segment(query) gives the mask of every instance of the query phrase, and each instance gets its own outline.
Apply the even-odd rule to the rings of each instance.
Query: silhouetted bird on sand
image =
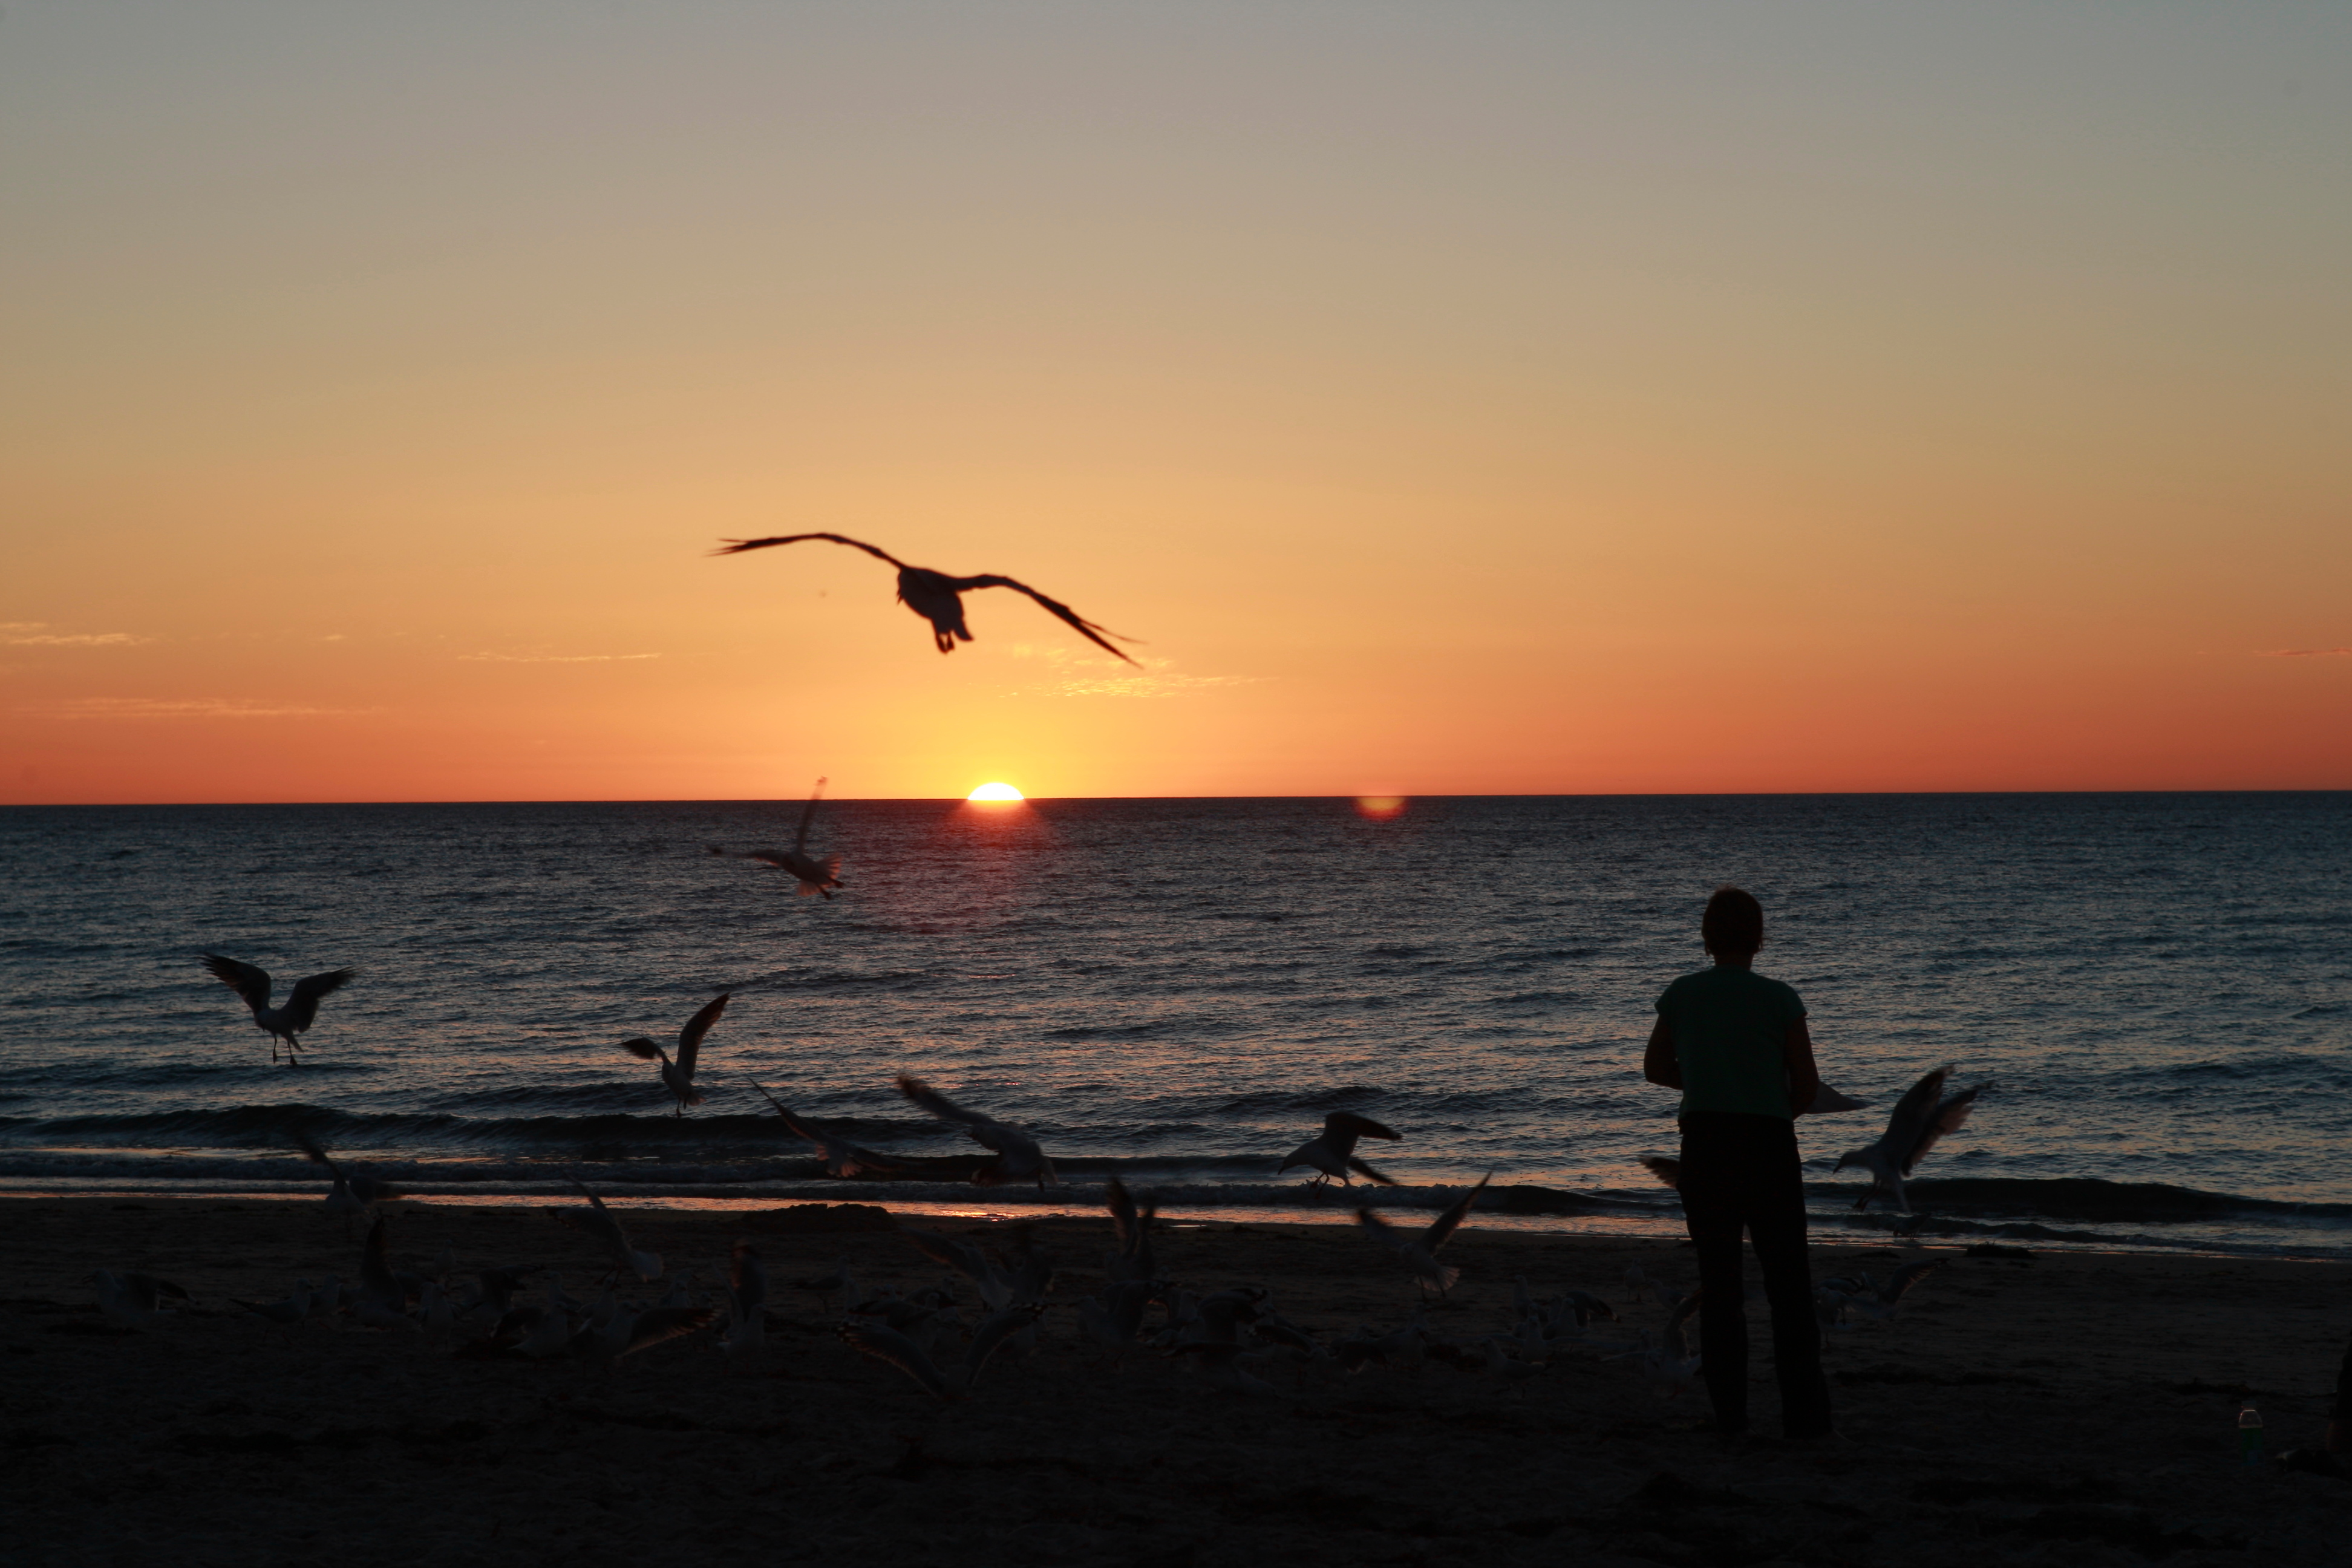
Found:
[[[938,650],[950,653],[955,642],[973,640],[965,622],[961,593],[981,588],[1005,587],[1024,594],[1093,643],[1132,665],[1134,661],[1106,639],[1118,635],[1081,617],[1072,608],[1010,577],[992,574],[958,577],[908,564],[876,546],[829,531],[749,540],[729,540],[716,554],[730,554],[813,540],[828,541],[863,551],[898,568],[898,599],[931,624]]]
[[[296,1036],[313,1026],[320,1000],[347,984],[357,972],[348,967],[298,980],[282,1007],[270,1006],[273,982],[269,973],[255,965],[215,953],[205,953],[201,960],[208,972],[236,993],[251,1010],[256,1025],[272,1037],[272,1063],[278,1060],[277,1041],[285,1042],[289,1065],[298,1065]]]
[[[711,855],[745,858],[791,873],[797,880],[796,892],[802,897],[818,893],[829,901],[833,895],[830,889],[845,886],[838,878],[839,857],[814,858],[807,852],[807,840],[820,795],[826,780],[821,777],[804,808],[791,850],[747,850],[739,857],[718,846],[709,847]]]
[[[1376,1121],[1343,1111],[1335,1111],[1326,1117],[1321,1133],[1288,1155],[1276,1173],[1305,1164],[1320,1173],[1314,1185],[1334,1178],[1347,1185],[1351,1171],[1377,1184],[1393,1185],[1395,1181],[1353,1155],[1358,1140],[1362,1136],[1396,1142],[1402,1135]]]

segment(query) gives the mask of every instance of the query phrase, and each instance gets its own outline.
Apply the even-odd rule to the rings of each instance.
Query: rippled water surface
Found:
[[[1712,886],[1737,880],[1764,898],[1771,937],[1759,967],[1804,993],[1827,1077],[1884,1109],[1917,1073],[1945,1062],[1997,1087],[1922,1171],[1927,1230],[2352,1252],[2352,795],[1425,799],[1383,822],[1332,800],[829,803],[814,835],[849,884],[835,901],[795,898],[782,875],[706,853],[788,840],[797,803],[16,809],[0,812],[0,1186],[208,1184],[260,1191],[304,1174],[286,1149],[293,1126],[425,1190],[532,1192],[566,1171],[669,1194],[877,1195],[820,1176],[743,1084],[747,1077],[861,1142],[919,1155],[974,1152],[891,1092],[901,1068],[1039,1134],[1076,1191],[1115,1168],[1192,1206],[1268,1210],[1318,1205],[1273,1167],[1332,1108],[1375,1116],[1406,1135],[1370,1152],[1412,1204],[1493,1170],[1500,1211],[1564,1215],[1563,1223],[1671,1223],[1671,1198],[1633,1161],[1673,1145],[1673,1095],[1643,1085],[1638,1062],[1656,993],[1700,960],[1696,915]],[[326,1005],[302,1068],[271,1068],[267,1039],[194,958],[226,952],[287,978],[350,963],[361,977]],[[681,1121],[620,1038],[668,1035],[718,991],[736,994],[703,1057],[708,1104]],[[1806,1123],[1821,1217],[1835,1222],[1859,1187],[1828,1167],[1878,1126],[1872,1111]],[[919,1183],[887,1188],[889,1202],[969,1195]]]

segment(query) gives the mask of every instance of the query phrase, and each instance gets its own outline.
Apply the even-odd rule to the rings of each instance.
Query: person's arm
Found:
[[[1672,1031],[1668,1021],[1661,1015],[1648,1041],[1644,1059],[1644,1077],[1647,1082],[1679,1090],[1684,1087],[1675,1053]]]
[[[1792,1116],[1801,1116],[1808,1112],[1822,1089],[1822,1081],[1814,1058],[1806,1019],[1801,1016],[1789,1025],[1783,1045],[1784,1062],[1788,1075]]]

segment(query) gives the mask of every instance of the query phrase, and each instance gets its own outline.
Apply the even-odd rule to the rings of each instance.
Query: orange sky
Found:
[[[13,238],[0,252],[0,802],[706,797],[947,795],[1000,777],[1035,795],[2352,787],[2352,14],[2331,8],[1733,6],[703,6],[449,11],[16,4],[0,25],[0,169]],[[1142,643],[1129,671],[1006,592],[971,597],[976,642],[941,658],[877,562],[824,544],[712,560],[719,537],[814,529],[861,535],[923,565],[1015,574]]]

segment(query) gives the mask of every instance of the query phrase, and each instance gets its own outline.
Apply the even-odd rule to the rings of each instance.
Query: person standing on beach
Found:
[[[1700,1350],[1717,1432],[1735,1435],[1748,1427],[1748,1345],[1740,1247],[1744,1230],[1757,1255],[1769,1307],[1784,1433],[1801,1439],[1830,1432],[1831,1410],[1811,1294],[1801,1172],[1793,1119],[1811,1106],[1821,1088],[1801,1000],[1791,986],[1753,973],[1753,961],[1763,942],[1762,907],[1750,893],[1727,886],[1717,889],[1706,907],[1700,931],[1714,966],[1676,979],[1661,996],[1643,1062],[1646,1080],[1682,1091],[1680,1194],[1701,1271]]]

